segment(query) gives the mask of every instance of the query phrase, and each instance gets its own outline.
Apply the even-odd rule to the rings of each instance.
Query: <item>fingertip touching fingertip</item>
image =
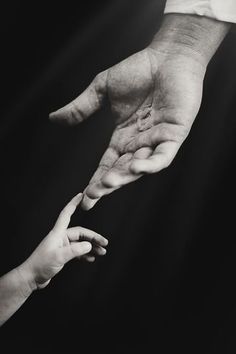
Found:
[[[82,209],[86,211],[87,211],[93,208],[94,205],[96,204],[97,200],[92,200],[88,197],[86,196],[88,195],[84,195],[81,205]]]
[[[83,194],[84,193],[80,192],[75,196],[76,199],[80,201],[81,199],[82,201],[83,195]]]
[[[81,193],[79,193],[73,197],[70,203],[77,207],[79,206],[82,200],[83,194]]]

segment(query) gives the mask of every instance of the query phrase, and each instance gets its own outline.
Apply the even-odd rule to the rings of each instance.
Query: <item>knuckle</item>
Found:
[[[103,71],[97,74],[94,78],[92,82],[94,85],[94,87],[97,93],[102,92],[105,90],[105,86],[107,75],[107,71],[105,71],[107,70]]]
[[[72,125],[76,125],[78,123],[82,122],[85,118],[85,116],[83,112],[75,102],[76,101],[72,101],[71,106],[71,108],[68,119],[69,119],[69,124]]]
[[[96,75],[94,78],[94,82],[97,83],[102,79],[103,74],[104,73],[100,72],[97,74]]]

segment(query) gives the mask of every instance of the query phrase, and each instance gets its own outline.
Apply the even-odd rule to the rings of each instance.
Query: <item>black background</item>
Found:
[[[21,353],[136,353],[139,349],[144,353],[171,353],[178,350],[184,353],[235,353],[235,250],[235,216],[236,102],[235,98],[236,78],[236,37],[231,31],[208,66],[201,109],[188,138],[170,167],[156,175],[148,176],[104,198],[90,212],[76,211],[71,225],[81,225],[95,230],[109,238],[108,254],[91,265],[75,261],[67,265],[45,290],[35,293],[24,305],[0,330],[0,353],[13,353],[15,347]],[[96,74],[145,47],[160,26],[165,2],[153,0],[79,1],[75,3],[60,2],[49,5],[31,2],[3,5],[1,13],[1,150],[1,220],[0,273],[5,273],[25,260],[51,228],[60,210],[73,195],[83,190],[91,177],[108,142],[113,128],[113,120],[107,107],[79,127],[68,128],[49,123],[48,114],[76,97],[90,82]]]

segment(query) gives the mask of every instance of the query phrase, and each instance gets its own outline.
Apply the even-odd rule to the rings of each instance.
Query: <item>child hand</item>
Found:
[[[61,212],[56,222],[54,227],[25,262],[18,268],[24,278],[28,280],[32,289],[40,289],[46,287],[52,278],[63,268],[66,263],[74,258],[83,258],[90,262],[94,261],[96,256],[107,254],[105,247],[108,243],[107,239],[91,230],[81,227],[76,227],[68,228],[71,217],[82,200],[83,195],[80,193],[73,198],[65,207]]]

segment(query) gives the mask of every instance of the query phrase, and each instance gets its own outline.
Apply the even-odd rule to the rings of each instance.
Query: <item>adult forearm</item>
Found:
[[[33,288],[31,280],[31,276],[24,269],[24,264],[14,269],[0,278],[0,326],[4,324],[23,304],[31,294],[34,289]]]
[[[155,36],[150,46],[159,51],[166,52],[172,55],[178,54],[182,54],[190,56],[199,61],[206,66],[215,53],[230,28],[231,24],[227,22],[219,21],[203,16],[183,14],[166,14],[163,19],[162,26]]]

